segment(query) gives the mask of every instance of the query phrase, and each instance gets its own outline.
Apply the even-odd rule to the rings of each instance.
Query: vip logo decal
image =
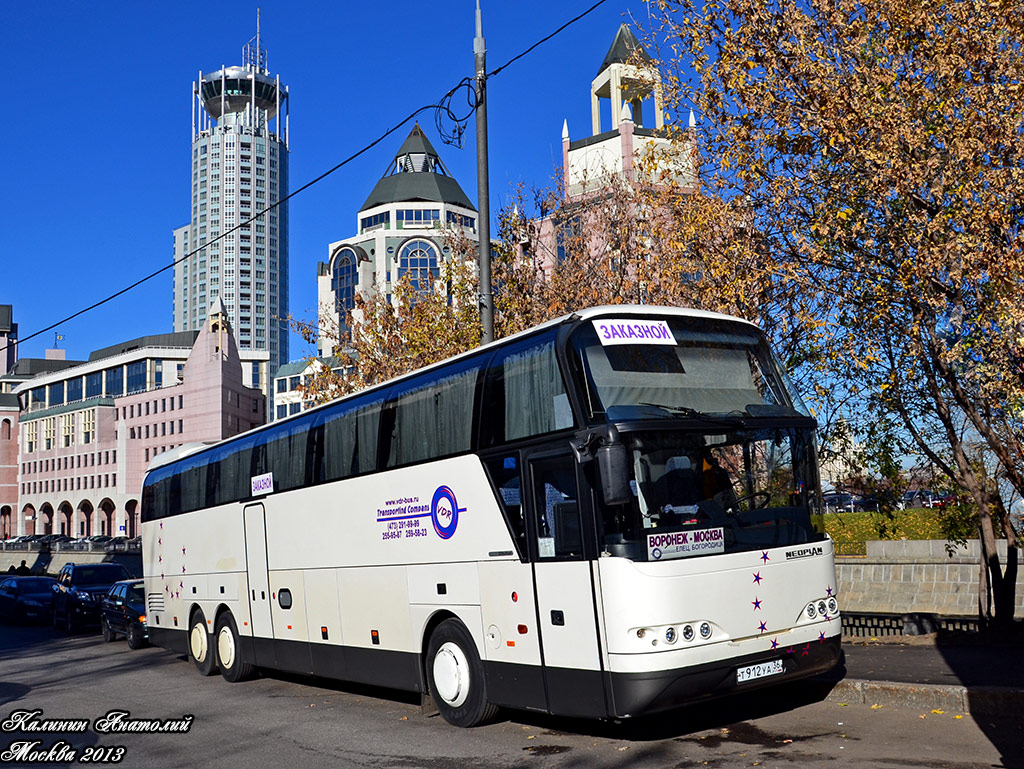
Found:
[[[459,514],[465,512],[466,508],[459,508],[454,492],[447,486],[443,485],[436,490],[433,496],[431,506],[431,517],[435,532],[443,539],[449,539],[455,532],[458,524]]]

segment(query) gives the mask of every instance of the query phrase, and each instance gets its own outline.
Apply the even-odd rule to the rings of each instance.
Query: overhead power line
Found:
[[[435,110],[435,122],[442,139],[449,144],[457,143],[461,147],[461,138],[466,124],[478,106],[472,84],[473,78],[466,77],[452,88],[435,104],[423,105],[386,130],[377,138],[318,176],[291,192],[283,198],[176,260],[156,270],[125,287],[88,306],[13,343],[21,344],[50,331],[103,305],[121,296],[194,256],[234,232],[247,226],[302,192],[323,180],[379,144],[385,139],[420,114],[429,110]],[[561,26],[489,73],[488,77],[493,77],[540,46],[589,14],[608,0],[600,0],[586,10]],[[451,108],[452,97],[465,87],[470,91],[467,100],[469,112],[464,116],[457,115]],[[455,124],[454,130],[445,130],[443,122],[446,117]],[[0,353],[5,352],[11,342],[0,349]]]

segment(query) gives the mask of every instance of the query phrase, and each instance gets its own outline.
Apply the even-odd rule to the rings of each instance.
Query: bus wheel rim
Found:
[[[191,650],[194,658],[199,662],[204,662],[207,654],[207,643],[205,629],[197,622],[193,627],[190,637]]]
[[[223,627],[220,632],[217,646],[218,656],[223,666],[230,669],[233,665],[235,654],[235,649],[234,638],[229,628]]]
[[[455,707],[462,706],[468,697],[470,682],[469,663],[464,652],[456,643],[447,642],[438,649],[434,659],[433,674],[435,689],[439,697],[450,706]]]

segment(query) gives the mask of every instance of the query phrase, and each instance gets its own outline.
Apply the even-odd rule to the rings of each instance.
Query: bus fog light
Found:
[[[817,613],[814,603],[809,603],[806,609],[806,613],[809,619],[813,619],[816,617]]]
[[[641,639],[645,637],[646,633],[645,629],[643,628],[639,628],[636,632],[637,637]]]
[[[711,637],[712,631],[710,624],[705,622],[700,625],[700,634],[702,638],[707,639]]]
[[[818,602],[817,608],[819,615],[824,616],[826,615],[827,611],[826,603],[823,600]]]
[[[688,642],[693,640],[694,636],[694,628],[690,625],[686,625],[683,629],[683,636],[684,640]]]
[[[837,602],[835,598],[828,598],[828,613],[835,615],[838,611],[838,606]]]
[[[677,639],[677,632],[675,627],[668,627],[665,631],[664,638],[665,642],[669,644],[674,644]]]

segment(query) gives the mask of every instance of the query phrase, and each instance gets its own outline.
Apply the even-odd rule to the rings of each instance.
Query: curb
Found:
[[[1024,690],[1007,687],[973,687],[908,683],[851,679],[843,679],[834,683],[825,698],[827,701],[851,704],[867,704],[903,708],[941,710],[951,713],[1005,713],[1024,707]]]

